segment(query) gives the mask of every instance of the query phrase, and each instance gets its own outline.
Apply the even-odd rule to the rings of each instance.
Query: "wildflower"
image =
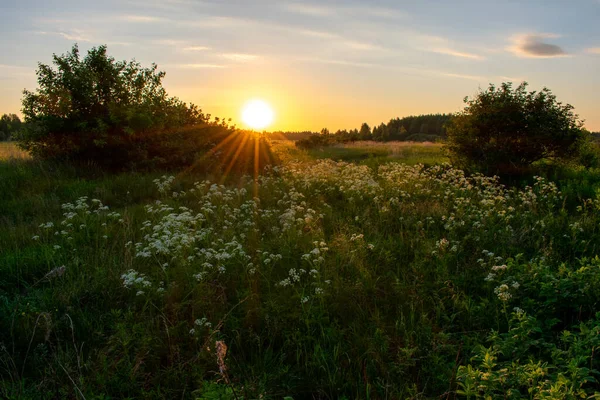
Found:
[[[511,299],[512,295],[509,293],[509,289],[508,285],[504,284],[502,284],[494,289],[494,292],[500,300],[505,302]]]
[[[490,273],[486,276],[485,281],[493,281],[496,275],[492,273]]]
[[[513,310],[518,316],[520,316],[524,314],[525,312],[524,310],[518,307],[514,307]]]

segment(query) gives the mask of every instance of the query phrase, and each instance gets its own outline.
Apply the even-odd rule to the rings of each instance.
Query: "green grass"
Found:
[[[547,173],[555,182],[533,179],[530,188],[504,188],[491,179],[465,177],[459,170],[433,165],[444,160],[439,146],[355,147],[302,151],[283,141],[274,148],[284,164],[255,182],[251,177],[230,178],[226,186],[215,185],[222,177],[185,173],[165,182],[164,172],[107,174],[90,169],[11,159],[0,163],[0,398],[143,398],[244,399],[319,398],[376,399],[454,397],[561,398],[588,397],[597,392],[600,326],[597,298],[600,281],[600,204],[598,171],[563,169]],[[220,372],[216,343],[228,346]]]
[[[363,164],[367,164],[373,167],[387,162],[394,161],[401,162],[408,165],[422,164],[431,165],[448,161],[441,144],[425,143],[393,142],[382,143],[378,142],[353,142],[355,143],[341,144],[320,148],[310,149],[307,152],[311,158],[320,159],[332,159],[338,161],[357,162]]]

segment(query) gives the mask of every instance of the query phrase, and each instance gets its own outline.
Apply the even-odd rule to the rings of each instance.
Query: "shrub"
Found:
[[[450,152],[452,161],[461,167],[491,173],[503,173],[520,171],[534,162],[543,159],[564,159],[576,156],[580,146],[586,136],[582,122],[574,112],[572,105],[559,103],[550,90],[546,88],[539,92],[527,92],[527,83],[523,82],[515,90],[510,83],[504,83],[498,88],[491,84],[486,91],[481,91],[473,98],[465,98],[466,108],[451,119],[447,128],[448,140],[447,146]]]
[[[313,149],[313,148],[329,146],[337,142],[336,138],[331,135],[327,134],[314,134],[309,137],[301,140],[296,141],[295,145],[299,148],[304,149]]]
[[[39,63],[37,71],[38,88],[34,93],[25,89],[22,104],[27,127],[19,137],[21,147],[42,158],[67,158],[74,161],[92,161],[100,165],[119,167],[127,165],[133,157],[144,152],[140,147],[140,138],[151,133],[166,131],[188,125],[207,124],[209,117],[194,105],[188,105],[174,97],[169,97],[161,84],[165,74],[154,64],[149,68],[144,68],[137,62],[116,61],[107,55],[106,46],[92,48],[84,58],[80,57],[78,46],[74,45],[70,52],[61,56],[53,55],[54,67]]]

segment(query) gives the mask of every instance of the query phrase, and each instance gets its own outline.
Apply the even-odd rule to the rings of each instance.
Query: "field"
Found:
[[[448,159],[444,153],[442,145],[438,143],[390,142],[359,141],[345,144],[339,144],[319,149],[313,149],[309,151],[310,156],[317,159],[322,159],[327,158],[339,161],[357,162],[373,166],[383,162],[394,161],[402,162],[403,164],[414,165],[419,163],[424,164],[431,164],[448,162]]]
[[[30,158],[27,153],[19,149],[14,143],[10,142],[0,142],[0,160],[21,159],[26,159]]]
[[[600,172],[579,169],[559,170],[509,186],[483,175],[468,176],[448,165],[439,145],[362,143],[305,151],[284,140],[273,144],[281,163],[256,179],[244,176],[222,186],[219,177],[168,172],[110,174],[4,155],[0,167],[0,398],[33,398],[352,399],[442,398],[600,398],[598,380],[600,333],[598,294],[600,290]],[[14,154],[5,145],[2,154]]]

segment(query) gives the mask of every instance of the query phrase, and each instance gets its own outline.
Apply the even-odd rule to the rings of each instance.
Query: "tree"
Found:
[[[92,160],[102,164],[109,162],[123,162],[122,158],[130,157],[129,151],[135,147],[138,135],[194,124],[205,123],[209,119],[195,105],[188,105],[173,97],[169,97],[161,84],[165,74],[154,64],[149,68],[144,68],[136,61],[117,61],[107,55],[106,46],[93,47],[84,58],[80,57],[78,46],[74,45],[69,53],[59,56],[53,55],[53,66],[38,63],[37,73],[38,88],[34,92],[25,90],[22,105],[27,127],[21,136],[20,146],[40,157],[65,157],[82,160]]]
[[[452,161],[462,167],[492,173],[516,172],[539,160],[546,159],[562,159],[575,156],[580,145],[586,137],[582,122],[574,112],[572,105],[559,103],[550,90],[546,88],[539,92],[527,92],[527,83],[523,82],[513,90],[511,83],[503,83],[499,88],[491,84],[486,91],[480,91],[473,99],[465,97],[466,108],[452,118],[447,128],[448,141],[447,146],[450,152]]]
[[[20,131],[22,124],[21,120],[17,115],[13,114],[3,114],[0,118],[0,140],[9,140],[12,136]]]
[[[361,126],[359,133],[360,140],[367,140],[371,139],[371,129],[367,123],[363,123]]]

